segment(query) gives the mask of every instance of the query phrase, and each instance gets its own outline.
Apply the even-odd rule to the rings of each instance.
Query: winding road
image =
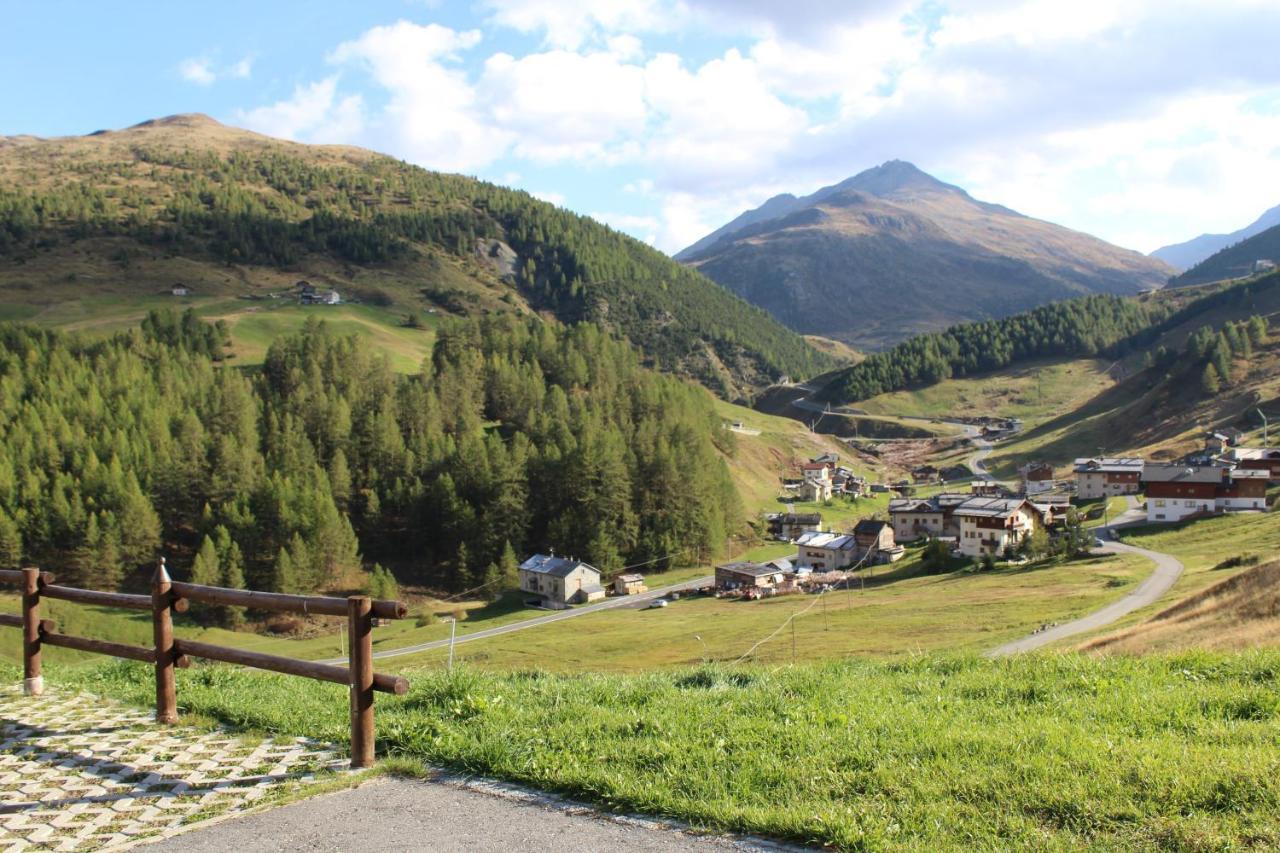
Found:
[[[1183,564],[1171,555],[1129,545],[1113,539],[1105,543],[1102,550],[1109,553],[1132,553],[1151,559],[1155,565],[1154,571],[1135,589],[1120,599],[1080,618],[1002,645],[987,652],[986,657],[1002,657],[1038,649],[1062,639],[1107,627],[1132,612],[1155,603],[1174,585],[1184,570]],[[1114,529],[1145,522],[1146,516],[1133,497],[1127,497],[1129,508],[1111,525],[1110,536]]]

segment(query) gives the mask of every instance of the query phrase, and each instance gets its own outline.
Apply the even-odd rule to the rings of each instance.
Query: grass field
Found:
[[[399,771],[423,773],[429,765],[505,779],[593,802],[606,809],[674,817],[708,829],[741,831],[846,850],[1144,849],[1215,850],[1280,846],[1280,652],[1227,655],[1204,654],[1144,658],[1032,655],[997,661],[923,655],[886,663],[850,661],[792,667],[709,666],[635,675],[598,674],[563,676],[536,671],[497,674],[473,669],[413,673],[407,697],[378,697],[378,744]],[[201,665],[178,674],[179,709],[236,726],[344,743],[347,739],[348,699],[340,686]],[[141,664],[111,663],[92,668],[50,667],[49,684],[83,689],[145,706],[154,699],[151,671]],[[0,678],[18,678],[15,667],[0,665]]]
[[[416,605],[409,619],[386,622],[374,629],[374,649],[379,651],[447,639],[451,630],[446,618],[458,618],[458,637],[544,615],[546,611],[525,607],[519,593],[509,593],[496,602],[427,600]],[[303,659],[321,659],[345,656],[343,618],[319,620],[312,627],[312,636],[297,638],[200,626],[191,615],[175,618],[175,632],[182,638]],[[42,617],[55,621],[61,633],[144,646],[152,645],[150,615],[112,608],[80,605],[51,599],[42,602]],[[676,584],[712,573],[711,566],[696,566],[645,575],[651,589]],[[0,660],[20,661],[20,633],[12,629],[0,630]],[[45,659],[55,663],[72,663],[101,659],[89,653],[51,647],[44,651]],[[743,558],[768,559],[794,552],[794,546],[771,543],[746,552]],[[0,594],[0,613],[19,613],[19,600],[7,587]],[[425,610],[436,615],[429,623],[417,617]]]
[[[178,300],[170,296],[94,296],[59,302],[40,308],[24,304],[0,303],[0,320],[19,320],[90,335],[109,335],[138,325],[150,310],[193,310],[205,320],[224,320],[230,328],[235,365],[260,365],[271,342],[278,336],[299,332],[310,317],[322,319],[339,335],[355,334],[387,356],[395,370],[406,373],[419,371],[422,360],[431,353],[437,315],[419,314],[425,328],[413,329],[403,326],[404,312],[367,305],[301,306],[290,299],[252,301],[222,297],[190,297]]]
[[[864,588],[829,592],[825,596],[793,595],[752,602],[696,596],[684,598],[661,610],[625,610],[585,615],[572,621],[541,626],[528,632],[476,641],[456,650],[457,659],[478,667],[505,670],[532,668],[566,671],[627,671],[737,660],[766,638],[749,656],[751,661],[775,663],[821,660],[851,656],[897,656],[929,651],[977,653],[1023,635],[1045,623],[1068,621],[1120,596],[1150,571],[1150,563],[1141,557],[1107,557],[1084,562],[1033,567],[1001,567],[986,573],[955,572],[936,576],[918,576],[918,551],[897,564],[868,571]],[[436,650],[402,659],[404,666],[442,664],[445,653]],[[779,546],[779,553],[794,553],[794,547]],[[575,641],[587,635],[591,643]]]
[[[1114,383],[1107,373],[1108,362],[1099,360],[1082,360],[1037,362],[993,375],[946,380],[919,390],[888,393],[857,403],[856,408],[871,414],[928,417],[932,418],[996,416],[1021,418],[1029,425],[1041,422],[1076,407]]]

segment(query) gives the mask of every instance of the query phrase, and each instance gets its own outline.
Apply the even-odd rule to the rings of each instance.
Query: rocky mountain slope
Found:
[[[1159,259],[1179,270],[1189,270],[1218,252],[1273,227],[1280,225],[1280,204],[1268,211],[1247,227],[1228,234],[1204,234],[1184,242],[1163,247],[1151,253],[1152,257]]]
[[[629,338],[654,366],[696,378],[727,398],[740,398],[784,374],[809,376],[832,361],[759,309],[638,241],[522,193],[461,176],[433,173],[369,151],[342,146],[311,146],[278,140],[223,125],[203,115],[180,115],[86,136],[46,139],[24,136],[0,138],[0,318],[42,315],[66,303],[89,298],[139,305],[156,300],[180,282],[195,295],[265,299],[303,278],[363,301],[409,312],[459,313],[534,312],[566,322],[593,321]]]
[[[1004,316],[1058,299],[1098,292],[1126,294],[1162,287],[1174,271],[1163,263],[1083,234],[974,199],[960,188],[939,181],[906,162],[893,161],[805,197],[778,196],[689,247],[676,256],[799,331],[838,339],[861,347],[880,348],[916,333],[941,329],[959,322]]]

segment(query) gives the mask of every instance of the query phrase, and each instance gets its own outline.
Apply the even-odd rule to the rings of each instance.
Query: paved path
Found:
[[[780,846],[747,839],[694,835],[652,820],[610,817],[576,804],[566,804],[554,798],[495,784],[476,791],[476,787],[432,781],[379,779],[354,788],[191,831],[155,845],[155,850],[179,853],[264,853],[268,851],[465,851],[574,853],[578,851],[775,850]]]
[[[1155,603],[1171,588],[1183,572],[1183,564],[1171,555],[1139,548],[1111,540],[1102,549],[1111,553],[1133,553],[1146,557],[1155,563],[1155,569],[1137,588],[1120,599],[1078,619],[1000,646],[985,653],[989,657],[1000,657],[1033,650],[1065,638],[1107,627],[1129,613]]]
[[[687,581],[662,587],[637,595],[615,597],[599,603],[581,606],[492,628],[457,636],[454,642],[455,646],[468,642],[495,637],[593,613],[616,609],[636,609],[647,606],[649,602],[672,592],[709,586],[714,583],[714,576],[704,576]],[[448,647],[451,641],[447,638],[400,648],[378,651],[373,656],[376,660],[418,653]],[[320,661],[331,664],[344,664],[348,662],[346,657]]]
[[[251,739],[220,731],[202,731],[183,726],[157,726],[150,711],[129,708],[93,696],[50,688],[42,697],[26,697],[14,688],[0,688],[0,851],[49,850],[65,851],[100,850],[167,833],[220,813],[241,810],[279,793],[279,789],[308,783],[347,768],[347,758],[328,745],[295,738]]]

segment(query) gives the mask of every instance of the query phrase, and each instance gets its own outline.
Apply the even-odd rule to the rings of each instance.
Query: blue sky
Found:
[[[1144,251],[1206,231],[1234,231],[1280,201],[1280,5],[1271,0],[1074,0],[863,0],[528,0],[103,4],[5,1],[0,71],[10,83],[0,97],[0,134],[76,135],[180,112],[203,112],[225,122],[300,141],[358,143],[431,168],[458,171],[515,186],[602,219],[668,251],[676,251],[733,216],[779,192],[805,193],[891,158],[906,159],[978,196]]]

